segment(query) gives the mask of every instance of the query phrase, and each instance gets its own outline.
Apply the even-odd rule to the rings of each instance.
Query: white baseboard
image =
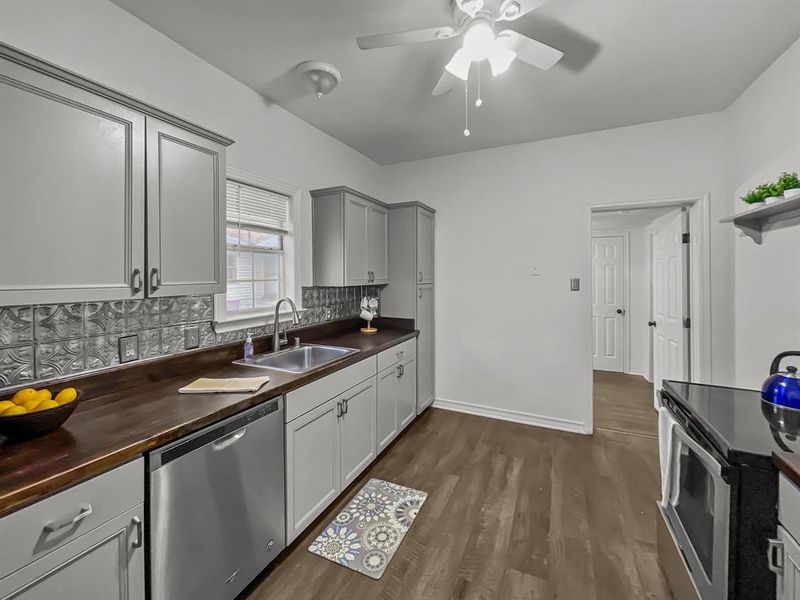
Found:
[[[431,406],[435,408],[512,422],[582,434],[591,434],[591,429],[583,422],[564,419],[487,406],[440,398],[436,398]]]

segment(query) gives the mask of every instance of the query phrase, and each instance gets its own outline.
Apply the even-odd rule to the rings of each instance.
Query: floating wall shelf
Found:
[[[732,223],[758,243],[760,243],[762,233],[767,226],[794,219],[800,219],[800,196],[789,199],[781,200],[772,204],[751,209],[735,215],[721,219],[720,223]]]

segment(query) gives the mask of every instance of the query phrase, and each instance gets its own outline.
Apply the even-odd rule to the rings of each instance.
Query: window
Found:
[[[287,262],[285,254],[290,231],[289,222],[290,197],[258,186],[228,179],[226,192],[227,210],[226,240],[227,244],[227,290],[221,307],[225,315],[217,315],[218,320],[233,320],[265,314],[273,309],[278,299],[287,294]]]

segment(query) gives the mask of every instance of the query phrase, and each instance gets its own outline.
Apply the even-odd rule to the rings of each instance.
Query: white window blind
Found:
[[[226,193],[227,199],[227,221],[242,226],[261,228],[285,232],[289,232],[289,197],[258,187],[228,179]]]

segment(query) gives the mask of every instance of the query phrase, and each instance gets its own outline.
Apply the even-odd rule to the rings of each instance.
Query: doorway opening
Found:
[[[624,205],[590,207],[589,214],[591,242],[591,356],[593,376],[592,404],[593,428],[657,437],[657,392],[663,379],[704,381],[709,370],[707,351],[708,315],[705,296],[707,290],[707,198],[697,198]]]

